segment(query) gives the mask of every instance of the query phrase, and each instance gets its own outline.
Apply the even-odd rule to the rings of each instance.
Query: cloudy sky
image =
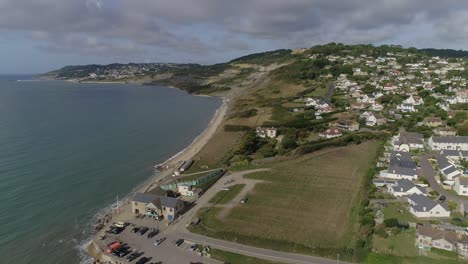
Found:
[[[126,62],[195,62],[203,64],[221,62],[249,53],[282,48],[308,47],[329,42],[387,44],[400,44],[404,46],[467,49],[468,35],[468,1],[454,0],[284,0],[0,0],[0,73],[38,73],[71,64]]]

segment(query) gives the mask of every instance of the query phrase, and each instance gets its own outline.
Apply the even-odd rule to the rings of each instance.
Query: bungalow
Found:
[[[142,214],[155,217],[162,216],[168,221],[172,221],[176,219],[180,214],[180,213],[183,208],[183,203],[180,199],[164,196],[155,195],[150,193],[143,193],[137,192],[134,196],[131,202],[132,206],[132,212],[135,214],[140,215]]]
[[[446,180],[451,181],[450,185],[451,183],[452,185],[455,178],[455,177],[459,177],[462,173],[457,169],[453,163],[449,161],[447,157],[443,155],[438,155],[437,158],[437,163],[440,171]]]
[[[468,236],[464,234],[457,233],[452,231],[446,231],[441,229],[435,228],[430,225],[420,225],[417,229],[417,247],[421,249],[430,250],[431,248],[435,248],[448,251],[453,251],[464,257],[468,255]]]
[[[401,197],[410,195],[415,193],[416,194],[427,195],[426,190],[426,189],[420,186],[416,185],[411,181],[406,179],[399,179],[394,186],[390,186],[388,187],[389,193],[396,197]]]
[[[430,127],[434,127],[445,126],[445,123],[441,118],[437,117],[427,117],[423,120],[423,124],[426,126]]]
[[[257,126],[256,131],[257,136],[258,136],[262,138],[267,138],[265,137],[272,138],[276,138],[277,134],[277,129],[273,127],[269,128],[264,128],[260,126]]]
[[[455,178],[455,183],[453,188],[455,192],[457,192],[458,195],[467,196],[468,196],[468,177],[464,176],[460,176]]]
[[[431,136],[428,141],[429,147],[433,150],[443,150],[441,149],[450,150],[462,150],[467,151],[468,149],[468,136],[455,136],[441,137],[437,137]]]
[[[390,163],[388,169],[381,174],[382,177],[393,179],[403,179],[414,180],[418,178],[417,171],[417,165],[413,162],[411,153],[407,152],[403,152],[393,151],[390,156]]]
[[[451,127],[443,127],[441,128],[437,128],[433,130],[434,133],[439,136],[456,136],[457,134],[457,130]]]
[[[423,195],[419,194],[412,194],[407,197],[408,202],[410,205],[410,212],[416,217],[420,218],[443,217],[450,217],[450,210],[446,204],[439,204]]]
[[[330,128],[318,134],[322,138],[329,139],[338,137],[342,136],[342,135],[341,131],[337,128]]]
[[[347,119],[343,119],[339,120],[329,125],[340,128],[345,130],[354,131],[358,131],[359,129],[359,123],[353,120]]]
[[[423,135],[418,133],[410,132],[406,132],[405,130],[401,130],[398,135],[393,137],[393,142],[394,150],[403,151],[407,151],[419,149],[424,149],[424,144]]]

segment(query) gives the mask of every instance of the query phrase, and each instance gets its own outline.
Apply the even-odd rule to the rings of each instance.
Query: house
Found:
[[[446,204],[440,204],[434,201],[423,195],[419,194],[412,194],[407,197],[408,202],[410,205],[410,212],[416,217],[421,218],[450,217],[450,210]]]
[[[347,119],[342,119],[335,122],[330,125],[336,127],[346,130],[353,131],[358,131],[359,129],[359,123],[353,120]]]
[[[413,162],[411,153],[407,152],[392,151],[390,158],[389,168],[385,171],[381,172],[381,177],[393,179],[404,179],[413,180],[417,179],[417,166],[415,162]]]
[[[334,108],[330,106],[325,106],[327,107],[321,107],[317,108],[316,113],[317,114],[330,113],[336,110]]]
[[[407,113],[417,112],[417,108],[416,110],[413,104],[403,103],[397,106],[397,110],[401,110],[399,111]]]
[[[397,180],[395,185],[391,186],[388,186],[389,193],[396,197],[401,197],[410,195],[416,193],[416,194],[427,195],[426,189],[420,186],[416,185],[411,181],[406,179],[400,179],[398,180]]]
[[[367,107],[368,105],[367,103],[359,102],[355,102],[351,104],[351,109],[354,110],[361,110]]]
[[[411,132],[406,132],[405,130],[401,130],[398,135],[393,137],[393,142],[394,150],[401,151],[407,151],[419,149],[424,149],[424,138],[422,134]]]
[[[468,201],[462,201],[464,202],[460,202],[458,208],[458,212],[459,212],[464,216],[468,215]]]
[[[429,147],[433,150],[444,150],[442,149],[449,150],[462,150],[467,151],[468,149],[468,136],[455,136],[439,137],[431,136],[428,141]]]
[[[392,186],[396,185],[396,180],[393,180],[385,178],[377,178],[373,180],[373,184],[377,187],[379,188],[385,186]]]
[[[430,250],[431,248],[435,248],[443,250],[457,252],[460,256],[465,257],[468,255],[468,236],[464,234],[444,230],[433,227],[430,225],[419,225],[417,229],[417,241],[416,243],[418,248],[426,250]]]
[[[367,111],[363,112],[360,116],[361,119],[366,119],[373,113],[371,113]]]
[[[374,111],[382,111],[384,107],[382,107],[384,106],[378,103],[373,103],[371,106],[371,110]]]
[[[449,161],[447,157],[443,155],[438,155],[437,158],[437,162],[439,169],[440,172],[449,184],[451,185],[454,183],[454,179],[457,177],[462,176],[462,172],[456,168],[456,166],[450,161]]]
[[[177,188],[178,193],[180,193],[180,195],[187,197],[197,197],[201,194],[202,190],[194,187],[190,185],[178,185]]]
[[[322,138],[329,139],[338,137],[342,136],[342,135],[341,131],[337,128],[330,128],[318,134]]]
[[[374,114],[370,114],[366,119],[366,125],[369,126],[383,125],[385,123],[385,119],[382,115]]]
[[[441,150],[440,155],[442,155],[446,157],[451,160],[456,161],[464,160],[468,160],[468,151],[454,150]]]
[[[424,103],[423,99],[419,96],[418,96],[412,95],[414,96],[411,96],[402,102],[405,104],[410,104],[416,106],[422,105]]]
[[[258,137],[264,138],[268,137],[269,138],[276,138],[277,134],[277,129],[273,127],[269,128],[264,128],[260,126],[259,125],[256,129],[256,133]]]
[[[137,215],[147,215],[153,217],[157,217],[162,216],[168,221],[172,221],[176,219],[180,214],[180,213],[183,208],[183,203],[180,199],[165,196],[161,196],[149,193],[143,193],[137,192],[134,196],[131,202],[132,208],[132,212]]]
[[[426,126],[430,127],[434,127],[445,126],[445,123],[441,118],[437,117],[427,117],[423,120],[423,124]]]
[[[457,134],[457,130],[455,128],[449,127],[444,127],[440,128],[437,128],[433,130],[434,133],[439,136],[456,136]]]
[[[458,195],[467,196],[468,196],[468,177],[466,176],[458,176],[460,177],[456,177],[455,180],[454,186],[453,188],[455,192],[457,192]]]

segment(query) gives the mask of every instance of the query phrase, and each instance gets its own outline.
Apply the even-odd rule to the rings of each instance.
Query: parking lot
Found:
[[[200,256],[195,252],[190,251],[190,247],[193,243],[186,241],[178,247],[174,243],[178,238],[177,236],[168,232],[164,221],[157,221],[153,219],[147,218],[145,219],[135,219],[134,223],[129,224],[120,234],[108,234],[106,238],[100,241],[102,248],[114,241],[122,241],[128,249],[130,253],[121,258],[113,256],[117,263],[122,263],[127,262],[126,257],[133,252],[137,252],[141,254],[137,259],[132,261],[132,263],[136,263],[140,258],[145,257],[150,259],[145,263],[166,263],[170,264],[175,263],[179,264],[192,262],[199,263],[207,263],[218,264],[222,262]],[[135,227],[141,227],[143,224],[148,224],[143,226],[150,228],[143,235],[131,231]],[[154,229],[160,227],[160,232],[155,236],[151,238],[148,238],[148,234]],[[167,239],[157,246],[153,243],[158,239],[163,238],[164,237]]]

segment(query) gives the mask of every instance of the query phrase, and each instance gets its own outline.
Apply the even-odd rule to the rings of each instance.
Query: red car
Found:
[[[109,253],[109,254],[115,251],[116,250],[117,250],[123,245],[119,242],[114,242],[110,244],[107,247],[107,253]]]

